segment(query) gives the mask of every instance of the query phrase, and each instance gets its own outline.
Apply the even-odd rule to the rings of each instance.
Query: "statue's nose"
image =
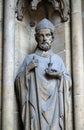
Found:
[[[45,37],[44,35],[43,40],[46,41],[46,36]]]

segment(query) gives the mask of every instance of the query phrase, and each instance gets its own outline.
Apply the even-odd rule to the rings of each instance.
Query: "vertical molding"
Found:
[[[69,73],[70,75],[71,73],[71,49],[70,51],[71,48],[70,41],[71,43],[70,38],[70,25],[69,21],[64,23],[65,31],[65,44],[66,58],[66,62],[67,70]]]
[[[71,75],[71,46],[70,42],[71,44],[70,35],[70,22],[69,21],[64,23],[65,27],[64,25],[65,29],[65,45],[66,59],[66,67],[69,74]],[[69,100],[70,98],[69,105],[69,111],[68,115],[69,113],[68,122],[69,120],[68,125],[68,130],[73,130],[73,124],[72,111],[72,92],[71,92],[70,96]]]
[[[13,100],[14,94],[14,48],[15,32],[15,0],[5,0],[4,7],[4,45],[3,62],[3,89],[2,106],[2,130],[13,130],[14,121],[13,118],[14,118],[13,109],[14,108],[13,104],[14,98]]]
[[[82,15],[81,8],[82,10],[81,4],[81,0],[71,0],[71,18],[72,30],[71,34],[72,32],[72,65],[73,69],[72,67],[73,75],[73,89],[74,105],[74,126],[75,130],[84,130],[84,76],[83,59],[83,42],[82,25]]]

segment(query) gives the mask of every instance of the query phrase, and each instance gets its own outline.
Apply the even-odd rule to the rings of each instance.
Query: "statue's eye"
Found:
[[[41,38],[44,36],[42,34],[38,34],[38,37]]]
[[[48,37],[52,35],[49,33],[46,34],[47,38]]]

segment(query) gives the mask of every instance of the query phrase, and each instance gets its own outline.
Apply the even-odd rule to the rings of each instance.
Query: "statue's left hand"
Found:
[[[60,79],[61,77],[61,73],[58,71],[54,69],[49,69],[51,70],[47,69],[45,71],[46,75],[47,75],[53,78],[57,78]]]

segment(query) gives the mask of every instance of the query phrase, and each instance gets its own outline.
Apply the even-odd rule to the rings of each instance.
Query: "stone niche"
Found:
[[[38,22],[42,19],[44,18],[48,18],[55,26],[55,31],[54,38],[55,36],[54,42],[52,47],[55,53],[59,54],[63,59],[69,71],[70,67],[69,59],[70,55],[70,49],[69,30],[69,14],[68,16],[69,10],[69,6],[70,5],[66,4],[68,6],[61,7],[60,4],[64,4],[65,5],[62,1],[67,2],[67,0],[59,0],[59,3],[55,0],[52,2],[49,0],[29,0],[18,0],[16,6],[16,19],[15,44],[15,76],[16,76],[19,69],[23,61],[26,56],[27,55],[31,53],[35,50],[37,44],[34,38],[35,31],[35,27]],[[13,129],[17,130],[21,129],[20,126],[22,127],[20,124],[20,120],[18,115],[19,115],[16,103],[16,99],[14,102],[15,102],[14,119],[16,125],[14,125],[15,128]],[[68,60],[66,60],[67,58],[68,56]],[[60,9],[63,8],[65,9]],[[67,46],[66,44],[67,42]],[[66,12],[63,12],[64,11]]]
[[[40,20],[44,18],[48,18],[55,26],[55,39],[53,45],[54,52],[57,53],[63,57],[65,63],[65,55],[66,51],[65,44],[66,40],[65,42],[66,35],[65,32],[65,26],[69,27],[69,2],[68,4],[67,0],[28,0],[18,0],[16,6],[16,27],[15,44],[15,58],[16,64],[15,68],[16,72],[15,72],[16,74],[18,70],[23,61],[24,57],[28,54],[34,51],[35,48],[37,43],[36,42],[34,38],[35,30],[34,32],[35,26]],[[69,32],[69,30],[67,28],[68,32],[67,35]],[[66,36],[68,37],[69,37],[69,35]],[[66,38],[68,39],[70,38]]]

